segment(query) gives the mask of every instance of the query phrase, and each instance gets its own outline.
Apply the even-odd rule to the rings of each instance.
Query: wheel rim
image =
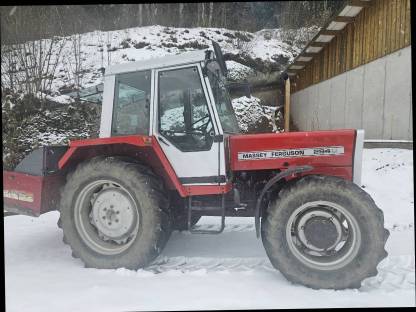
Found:
[[[324,201],[315,201],[306,203],[293,211],[289,218],[286,228],[286,238],[288,245],[294,256],[304,264],[310,267],[321,270],[332,270],[337,269],[346,265],[355,257],[361,245],[361,232],[357,222],[350,212],[343,207],[335,203]]]
[[[82,240],[93,250],[98,253],[105,255],[114,255],[119,254],[129,248],[137,236],[140,220],[137,206],[132,196],[125,188],[115,181],[105,179],[92,182],[86,185],[80,192],[75,201],[74,214],[75,226]]]

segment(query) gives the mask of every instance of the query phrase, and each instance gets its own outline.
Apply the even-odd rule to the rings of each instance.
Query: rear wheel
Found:
[[[60,221],[64,234],[64,241],[70,245],[73,251],[73,255],[82,259],[86,266],[98,268],[116,268],[123,267],[131,269],[137,269],[145,266],[157,256],[168,240],[171,231],[168,199],[164,196],[163,182],[147,168],[141,165],[126,162],[113,158],[98,158],[79,165],[75,171],[68,178],[62,194],[60,207],[61,213]]]
[[[383,225],[384,221],[382,212],[367,193],[351,182],[336,177],[308,176],[282,190],[276,200],[271,202],[265,215],[262,219],[262,240],[271,263],[290,281],[318,289],[323,288],[339,289],[350,288],[359,288],[363,279],[377,274],[377,266],[380,261],[387,256],[384,246],[389,234]]]

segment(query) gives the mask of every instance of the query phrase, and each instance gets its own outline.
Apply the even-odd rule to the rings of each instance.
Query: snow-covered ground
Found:
[[[161,256],[147,269],[138,271],[85,269],[80,260],[72,258],[70,248],[62,243],[62,232],[56,225],[59,213],[51,212],[36,218],[21,216],[4,217],[6,306],[8,311],[100,311],[231,309],[364,307],[399,306],[415,306],[414,206],[413,181],[413,151],[400,149],[365,149],[362,184],[385,214],[385,225],[391,233],[386,245],[389,256],[380,263],[378,275],[364,281],[361,289],[340,291],[326,290],[314,290],[288,282],[279,272],[272,268],[261,243],[255,236],[253,218],[229,218],[224,233],[217,235],[192,235],[185,232],[174,232]],[[219,221],[214,217],[203,217],[197,225],[207,228]]]

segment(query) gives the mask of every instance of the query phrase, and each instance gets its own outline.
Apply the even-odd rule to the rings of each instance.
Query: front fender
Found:
[[[281,172],[269,180],[264,187],[257,200],[256,206],[255,209],[255,219],[256,237],[259,238],[260,236],[260,210],[261,206],[264,196],[269,189],[279,181],[283,178],[294,174],[309,171],[311,171],[314,167],[307,165],[303,166],[298,166],[290,167],[287,169]]]

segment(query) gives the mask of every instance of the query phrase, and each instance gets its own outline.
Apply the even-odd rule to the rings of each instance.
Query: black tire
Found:
[[[182,215],[177,215],[173,220],[173,230],[184,231],[188,230],[188,218],[187,214],[180,214]],[[191,218],[191,227],[192,227],[200,220],[201,216],[195,215],[195,213],[194,212]]]
[[[184,199],[176,195],[172,195],[172,196],[170,201],[171,205],[170,209],[172,218],[172,229],[179,231],[184,231],[188,230],[188,212],[185,203]],[[200,220],[201,216],[194,212],[191,218],[191,228]]]
[[[362,281],[366,278],[377,275],[377,264],[388,255],[384,248],[389,233],[384,227],[384,218],[382,212],[368,194],[356,185],[349,181],[335,177],[311,175],[305,177],[281,190],[276,199],[270,202],[267,210],[263,216],[261,231],[263,244],[267,254],[273,266],[283,274],[289,281],[316,289],[332,289],[360,288]],[[308,207],[308,203],[324,203],[331,203],[337,207],[341,207],[349,219],[348,227],[352,223],[350,231],[346,231],[347,235],[351,235],[350,243],[345,242],[345,259],[341,254],[338,258],[340,262],[336,265],[336,256],[325,254],[319,254],[324,258],[315,258],[305,253],[310,238],[318,237],[309,236],[303,246],[300,237],[302,231],[306,234],[307,222],[299,231],[299,226],[294,228],[290,224],[296,224],[294,220],[303,220],[300,216],[311,216],[309,220],[317,220],[312,210],[300,212],[303,207]],[[334,254],[343,252],[343,245],[338,251],[333,250]],[[323,259],[329,259],[327,264],[319,263]],[[318,235],[326,236],[321,231]],[[301,251],[297,251],[298,243]],[[326,225],[328,219],[323,219]],[[316,209],[323,209],[318,205]]]
[[[63,228],[63,241],[70,245],[74,257],[79,258],[84,262],[86,267],[102,268],[106,269],[122,267],[135,270],[144,267],[157,257],[167,242],[171,233],[171,218],[169,214],[169,201],[164,190],[163,181],[148,168],[140,164],[126,162],[113,157],[108,158],[98,157],[80,164],[72,173],[68,174],[67,181],[61,193],[60,211],[61,215],[57,225]],[[75,218],[83,218],[75,214],[75,204],[78,197],[84,188],[95,181],[99,181],[102,179],[114,181],[125,190],[136,209],[134,209],[137,216],[137,233],[130,241],[127,248],[116,254],[104,254],[91,247],[81,233],[75,222]]]

